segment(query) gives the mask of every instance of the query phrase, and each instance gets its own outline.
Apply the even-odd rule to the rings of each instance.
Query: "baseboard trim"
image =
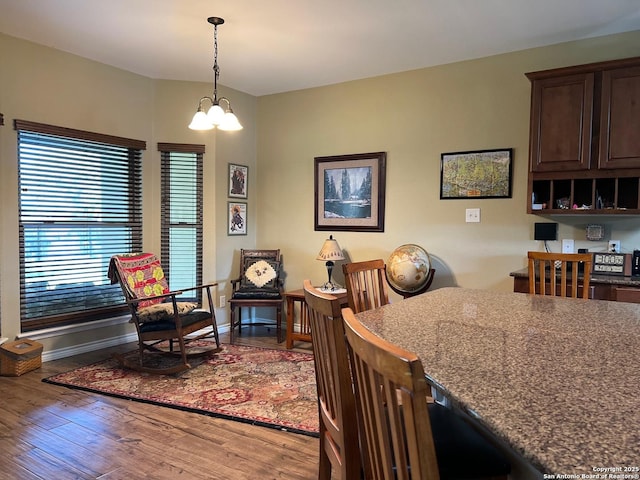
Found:
[[[68,347],[60,348],[43,352],[42,361],[45,362],[59,359],[94,351],[137,341],[137,333],[133,332],[125,335],[103,339],[96,341],[76,345]]]
[[[90,352],[117,346],[128,343],[136,343],[138,338],[136,331],[128,334],[115,337],[106,338],[91,342],[45,351],[42,356],[42,361],[45,362],[59,359]],[[229,324],[218,327],[219,334],[228,332]],[[198,331],[193,334],[196,335]]]

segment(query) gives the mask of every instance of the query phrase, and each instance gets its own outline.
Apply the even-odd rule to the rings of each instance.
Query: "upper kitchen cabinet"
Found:
[[[535,172],[551,172],[573,170],[585,170],[590,168],[594,90],[594,73],[583,73],[574,75],[564,75],[556,77],[532,79],[532,93],[530,139],[531,148],[530,169]],[[527,74],[531,80],[533,74]]]
[[[528,213],[549,214],[640,214],[640,57],[527,73],[531,83],[529,197]]]
[[[611,69],[602,71],[602,107],[600,124],[601,128],[600,144],[599,167],[608,169],[623,168],[640,168],[640,66],[635,67]]]

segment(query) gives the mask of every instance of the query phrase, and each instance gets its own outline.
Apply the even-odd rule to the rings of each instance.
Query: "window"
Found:
[[[161,155],[162,166],[161,171],[161,252],[162,262],[171,290],[185,289],[202,284],[202,274],[203,162],[204,145],[193,145],[161,143],[157,145]],[[201,291],[185,291],[185,297],[200,296]]]
[[[14,125],[18,132],[20,281],[21,322],[23,331],[108,317],[123,311],[123,299],[119,285],[110,285],[107,275],[109,260],[113,254],[141,251],[142,245],[141,156],[146,142],[17,120]]]

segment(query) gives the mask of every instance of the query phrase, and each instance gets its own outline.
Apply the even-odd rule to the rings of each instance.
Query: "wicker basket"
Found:
[[[18,376],[41,367],[42,363],[42,357],[43,345],[33,340],[24,339],[0,345],[0,374],[4,376]]]

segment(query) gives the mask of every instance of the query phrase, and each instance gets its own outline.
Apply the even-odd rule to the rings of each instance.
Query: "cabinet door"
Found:
[[[585,170],[590,168],[594,83],[594,73],[587,73],[534,80],[532,85],[530,166],[531,172],[551,172]]]
[[[601,137],[600,142],[599,167],[603,169],[622,168],[640,168],[640,67],[632,67],[630,68],[622,68],[603,72],[602,81]]]

